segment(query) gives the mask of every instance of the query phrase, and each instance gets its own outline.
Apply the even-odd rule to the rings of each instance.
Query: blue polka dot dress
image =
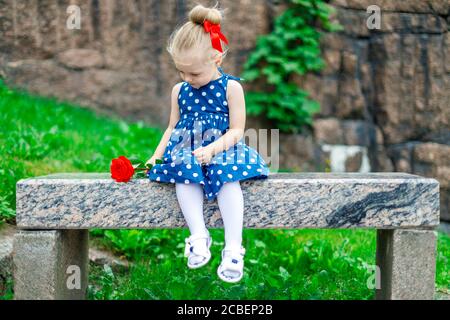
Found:
[[[182,82],[178,99],[178,103],[180,111],[180,119],[172,132],[163,156],[163,163],[155,164],[147,174],[148,178],[152,181],[171,183],[197,183],[203,186],[204,195],[207,200],[214,200],[222,187],[225,183],[250,179],[266,179],[269,174],[269,169],[266,165],[264,160],[255,149],[246,145],[243,138],[233,146],[213,156],[210,162],[206,164],[200,164],[191,152],[202,146],[206,146],[218,139],[229,130],[229,110],[226,96],[229,79],[238,80],[242,79],[225,73],[219,68],[222,76],[197,89],[186,82]]]

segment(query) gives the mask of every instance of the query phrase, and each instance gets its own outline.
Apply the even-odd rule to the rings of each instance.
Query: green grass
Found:
[[[0,80],[0,162],[0,179],[2,186],[0,193],[0,220],[10,221],[14,217],[15,201],[15,183],[20,179],[32,176],[43,175],[58,172],[108,172],[111,159],[123,155],[147,160],[152,154],[162,134],[161,130],[145,126],[143,122],[131,123],[98,115],[87,109],[51,99],[38,97],[22,92],[8,89]]]
[[[247,250],[245,276],[240,284],[226,284],[219,280],[216,273],[224,237],[222,229],[212,229],[213,243],[212,250],[213,258],[207,266],[198,270],[188,270],[183,254],[184,238],[188,236],[188,229],[158,229],[154,230],[94,230],[90,232],[92,241],[126,257],[134,263],[127,274],[114,273],[111,269],[90,266],[89,299],[358,299],[373,299],[373,291],[366,286],[372,275],[369,267],[375,263],[375,231],[368,230],[244,230],[244,245]],[[15,209],[15,184],[19,179],[58,172],[108,172],[111,159],[121,155],[146,159],[152,154],[162,134],[161,130],[148,127],[141,122],[129,123],[116,119],[97,115],[93,112],[78,106],[9,89],[0,81],[0,221],[14,223]],[[438,289],[443,292],[449,292],[450,237],[439,233],[436,281]],[[13,297],[12,282],[8,281],[6,289],[0,299],[9,299]]]
[[[212,229],[213,244],[211,248],[213,259],[204,267],[197,270],[188,269],[183,255],[184,245],[184,237],[188,236],[188,231],[184,229],[172,230],[134,230],[134,239],[139,238],[138,234],[148,234],[144,238],[153,239],[142,247],[133,242],[134,248],[116,252],[123,254],[134,262],[129,275],[114,274],[111,270],[94,269],[91,275],[89,295],[93,299],[369,299],[373,298],[373,290],[369,289],[366,284],[371,274],[365,266],[375,264],[375,234],[373,230],[268,230],[248,229],[244,231],[244,245],[247,249],[245,272],[245,276],[239,284],[228,284],[221,281],[215,273],[220,261],[220,252],[224,244],[224,234],[222,229]],[[114,241],[107,237],[107,241],[117,248]]]
[[[161,230],[133,230],[121,235],[107,231],[107,236],[101,239],[102,244],[114,249],[116,254],[123,255],[133,262],[129,274],[114,273],[111,269],[102,270],[98,267],[93,267],[90,276],[89,299],[374,299],[374,273],[376,242],[376,230],[262,230],[248,229],[244,230],[244,245],[247,249],[245,275],[239,284],[228,284],[220,281],[215,272],[220,262],[220,251],[223,247],[224,234],[222,229],[212,229],[213,244],[211,248],[213,259],[204,267],[197,270],[188,269],[183,255],[184,237],[188,237],[188,231],[184,229],[165,229]],[[450,275],[448,267],[450,259],[450,237],[439,233],[438,242],[438,255],[436,269],[436,288],[442,292],[449,292]]]

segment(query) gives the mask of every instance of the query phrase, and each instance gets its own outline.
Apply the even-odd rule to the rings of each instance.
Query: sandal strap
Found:
[[[222,261],[220,265],[220,269],[222,273],[224,271],[226,270],[230,271],[234,271],[242,273],[243,271],[243,258],[246,252],[245,248],[241,247],[240,249],[236,250],[227,250],[223,249],[222,252]],[[226,253],[229,252],[228,256]]]
[[[224,249],[222,251],[222,259],[224,259],[226,253],[228,252],[230,253],[229,256],[230,257],[233,259],[241,259],[245,256],[246,252],[245,248],[243,247],[241,247],[241,248],[237,250],[235,248],[234,250]]]
[[[242,268],[241,266],[237,264],[233,264],[231,261],[226,259],[227,260],[223,260],[220,266],[221,270],[221,272],[226,271],[234,271],[243,273],[242,272]]]
[[[206,234],[195,234],[185,239],[185,247],[184,256],[187,257],[190,255],[193,246],[193,242],[197,241],[195,240],[206,239],[207,241],[211,241],[211,239],[209,233],[209,232]],[[205,255],[202,253],[198,254],[196,253],[198,255]]]
[[[191,243],[197,240],[202,239],[209,239],[210,237],[209,233],[203,234],[197,233],[199,234],[194,234],[187,238],[185,240],[186,243]]]

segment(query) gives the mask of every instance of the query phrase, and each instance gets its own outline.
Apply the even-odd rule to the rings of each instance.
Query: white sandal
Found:
[[[233,283],[239,282],[243,278],[244,260],[243,260],[245,253],[245,248],[241,247],[240,250],[228,250],[222,249],[222,261],[217,270],[217,275],[218,273],[219,278],[226,282]]]
[[[208,263],[211,257],[211,253],[209,249],[212,243],[212,239],[209,234],[209,232],[206,234],[195,234],[185,239],[185,247],[184,256],[188,258],[187,264],[189,268],[194,269],[199,268],[203,266]],[[206,240],[207,250],[205,251],[199,250],[200,246],[194,246],[194,242],[199,240]],[[204,259],[199,263],[192,263],[191,260],[194,257],[200,257]]]

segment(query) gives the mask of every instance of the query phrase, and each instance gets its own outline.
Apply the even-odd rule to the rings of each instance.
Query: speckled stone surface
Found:
[[[432,230],[412,230],[398,229],[396,230],[377,230],[377,245],[376,264],[380,269],[380,287],[376,292],[376,299],[381,300],[434,300],[435,288],[436,258],[437,238],[437,232]]]
[[[399,228],[425,228],[434,227],[439,224],[439,184],[437,180],[404,173],[271,173],[268,179],[241,181],[245,204],[244,227],[251,228],[368,228],[390,229]],[[88,173],[84,174],[66,173],[20,180],[17,184],[17,227],[25,229],[151,228],[169,228],[186,227],[185,221],[177,201],[174,184],[153,182],[146,179],[135,179],[127,183],[118,183],[111,179],[109,173]],[[209,227],[223,227],[222,221],[217,202],[208,202],[205,198],[204,205],[205,221]]]
[[[14,241],[13,257],[14,265],[14,300],[32,300],[36,299],[53,300],[72,300],[85,299],[88,286],[88,247],[89,240],[88,230],[42,230],[36,231],[20,230],[15,234]],[[74,285],[78,274],[78,286],[69,287],[68,283]],[[78,267],[78,272],[70,268]]]

